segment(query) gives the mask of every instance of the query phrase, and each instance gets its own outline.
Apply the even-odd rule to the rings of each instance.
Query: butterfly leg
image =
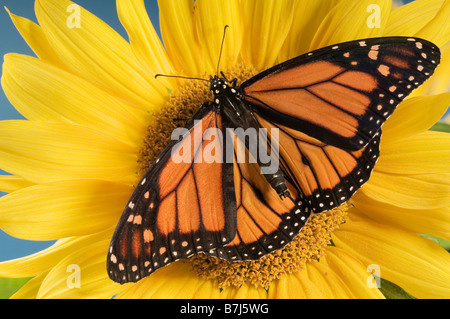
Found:
[[[236,88],[237,84],[237,78],[232,79],[234,80],[228,81],[231,85],[232,83],[232,87],[235,88]]]
[[[220,72],[222,76],[225,80],[227,82],[231,84],[232,84],[232,88],[236,88],[237,84],[237,78],[235,78],[232,80],[228,80],[223,72],[222,71]]]

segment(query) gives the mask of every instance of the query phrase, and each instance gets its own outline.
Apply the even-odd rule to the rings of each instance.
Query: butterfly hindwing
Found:
[[[234,142],[235,153],[234,158],[234,180],[236,199],[237,221],[237,232],[233,240],[225,246],[206,252],[207,254],[231,261],[248,260],[256,260],[271,252],[282,248],[296,236],[307,221],[310,214],[305,212],[295,199],[299,197],[295,189],[290,187],[291,197],[281,198],[261,173],[261,168],[251,156],[247,147],[235,135]],[[247,160],[243,161],[238,157],[239,152],[246,152]]]
[[[161,267],[181,258],[185,258],[199,252],[219,247],[229,242],[236,236],[236,207],[233,180],[233,164],[225,161],[223,150],[222,139],[210,137],[215,134],[220,135],[224,128],[221,115],[211,108],[205,108],[187,125],[184,135],[178,140],[170,143],[151,166],[135,189],[122,215],[112,239],[108,256],[108,272],[111,278],[120,283],[137,281]],[[215,149],[213,153],[222,158],[213,160],[207,157],[207,150]]]
[[[261,117],[256,117],[263,127],[269,128],[268,133],[274,128],[278,129],[279,141],[280,146],[279,151],[281,169],[286,178],[296,189],[300,190],[299,201],[303,203],[302,210],[308,213],[312,212],[317,213],[334,208],[348,201],[351,197],[369,178],[379,155],[379,145],[381,134],[381,129],[363,149],[355,151],[344,150],[324,143],[303,133],[285,126],[268,121]]]
[[[357,150],[365,147],[378,131],[381,126],[403,99],[430,77],[440,60],[440,50],[429,42],[420,38],[386,37],[352,41],[331,46],[314,51],[284,62],[257,75],[241,85],[245,100],[252,104],[254,111],[267,119],[296,129],[327,144],[348,150]]]

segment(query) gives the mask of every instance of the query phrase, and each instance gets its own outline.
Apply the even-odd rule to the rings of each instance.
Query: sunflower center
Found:
[[[285,275],[303,269],[308,262],[317,260],[324,255],[325,247],[331,244],[331,233],[341,224],[345,222],[348,208],[344,205],[329,211],[312,216],[294,240],[283,248],[264,256],[258,260],[234,262],[223,260],[215,257],[211,257],[201,253],[188,258],[185,262],[189,263],[200,278],[217,281],[219,288],[234,286],[240,287],[245,283],[250,283],[257,287],[269,288],[271,282]],[[172,130],[185,124],[183,120],[192,117],[203,103],[212,101],[213,96],[209,90],[208,82],[189,80],[180,85],[163,108],[159,111],[152,114],[152,122],[147,129],[146,136],[138,158],[140,175],[143,175],[153,161],[163,150],[170,141]],[[254,68],[242,65],[237,66],[224,72],[229,79],[237,78],[240,83],[258,73]]]

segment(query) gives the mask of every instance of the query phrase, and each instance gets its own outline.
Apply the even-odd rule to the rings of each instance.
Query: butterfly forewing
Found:
[[[403,99],[430,77],[439,63],[440,57],[439,49],[426,40],[415,38],[395,37],[358,40],[334,45],[311,52],[280,64],[261,73],[242,84],[241,88],[245,95],[245,100],[252,104],[255,112],[269,120],[296,129],[327,144],[348,150],[357,150],[365,147],[378,131],[381,126]]]
[[[185,258],[199,252],[216,248],[228,243],[236,236],[236,207],[233,182],[233,164],[226,163],[223,151],[222,139],[208,137],[207,128],[220,133],[224,129],[221,115],[208,107],[198,114],[188,126],[185,134],[177,141],[172,141],[151,166],[137,186],[127,205],[119,222],[112,240],[108,256],[108,273],[113,280],[121,283],[137,281],[161,267],[181,258]],[[214,149],[220,160],[213,161],[207,158],[205,149]]]

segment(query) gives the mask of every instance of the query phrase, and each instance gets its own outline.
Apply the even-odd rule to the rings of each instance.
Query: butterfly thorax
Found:
[[[241,99],[242,95],[238,86],[236,86],[237,79],[230,81],[224,78],[221,78],[217,76],[210,77],[210,89],[214,96],[214,102],[212,103],[215,107],[223,116],[228,127],[233,129],[240,128],[246,131],[249,129],[253,129],[259,135],[261,127],[254,115],[252,110],[250,104],[246,103]],[[279,167],[275,172],[263,174],[269,183],[276,191],[280,197],[289,197],[290,194],[286,186],[285,179]],[[261,139],[260,139],[257,146],[259,155],[260,153],[259,148],[263,148],[262,152],[267,152],[270,147],[268,141],[261,143]],[[260,161],[258,156],[257,161],[260,166],[263,165]],[[244,145],[248,143],[247,141],[243,140]]]
[[[223,77],[218,77],[216,74],[214,77],[210,76],[210,84],[209,88],[215,97],[212,105],[221,110],[222,114],[229,120],[229,125],[234,128],[239,127],[245,128],[252,127],[259,127],[254,116],[252,111],[248,105],[243,105],[241,98],[240,88],[236,86],[237,78],[230,81]]]
[[[229,81],[224,78],[218,77],[217,75],[213,77],[211,75],[210,80],[210,84],[209,88],[210,90],[214,95],[215,100],[214,103],[218,105],[224,97],[228,96],[232,96],[234,95],[239,96],[236,85],[237,79],[233,79],[232,81]]]

